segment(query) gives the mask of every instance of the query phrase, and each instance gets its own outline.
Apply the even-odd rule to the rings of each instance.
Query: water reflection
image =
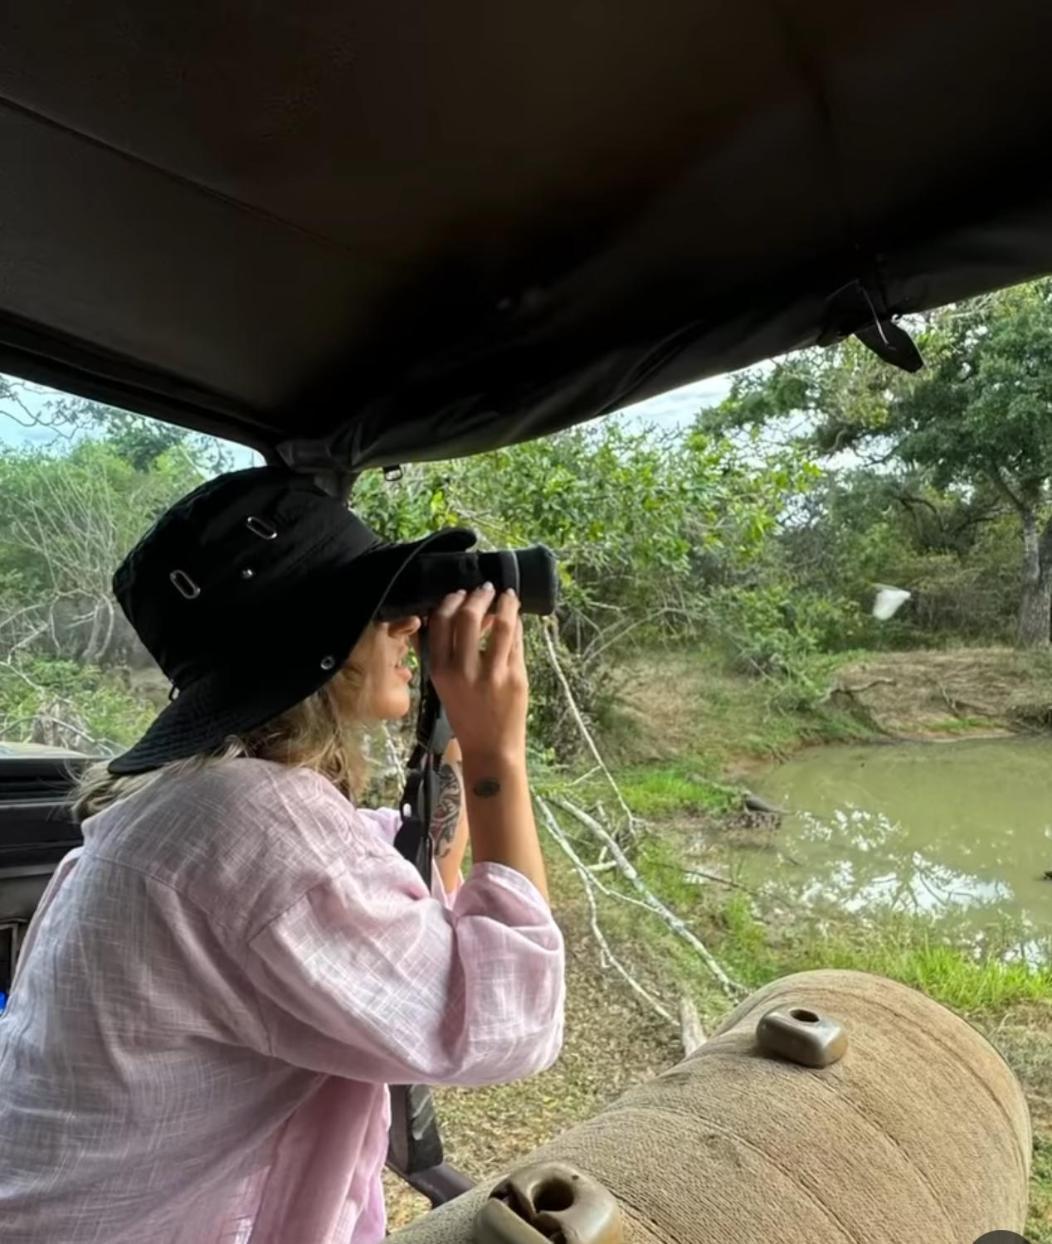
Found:
[[[808,812],[798,814],[797,847],[806,842],[813,848],[822,847],[833,857],[838,843],[845,840],[852,846],[848,858],[833,858],[830,867],[796,888],[800,900],[809,904],[832,903],[849,912],[867,908],[912,913],[943,914],[952,908],[998,907],[1012,900],[1012,888],[1003,882],[958,871],[912,847],[908,827],[882,813],[869,811],[850,805],[835,809],[828,821]]]
[[[1038,944],[1052,936],[1052,881],[1043,878],[1052,867],[1052,739],[1010,739],[821,749],[793,758],[758,785],[762,795],[790,811],[778,829],[772,830],[765,849],[735,849],[736,873],[742,882],[793,903],[834,911],[922,914],[985,937],[996,924],[1010,923]]]

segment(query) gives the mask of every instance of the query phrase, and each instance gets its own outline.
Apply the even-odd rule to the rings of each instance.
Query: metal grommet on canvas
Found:
[[[324,671],[330,671],[334,669],[336,665],[336,660],[334,656],[330,655],[326,655],[321,659],[320,666]]]
[[[183,569],[175,569],[169,573],[169,580],[180,594],[187,600],[193,600],[200,596],[202,590]]]
[[[278,533],[276,528],[266,520],[255,516],[248,516],[245,521],[246,527],[255,535],[260,538],[268,541],[275,539]]]

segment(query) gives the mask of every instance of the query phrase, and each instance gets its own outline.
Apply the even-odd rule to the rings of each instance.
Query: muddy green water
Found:
[[[758,792],[789,812],[778,828],[751,836],[751,844],[735,851],[735,869],[740,881],[812,908],[928,914],[958,926],[962,932],[983,933],[1012,922],[1045,946],[1052,935],[1052,881],[1042,877],[1052,866],[1052,739],[1008,739],[815,749],[793,758],[755,783]]]

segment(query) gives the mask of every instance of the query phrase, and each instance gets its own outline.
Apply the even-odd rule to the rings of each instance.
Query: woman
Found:
[[[466,815],[440,816],[436,874],[431,891],[392,845],[400,816],[356,803],[364,774],[359,733],[369,722],[403,717],[410,706],[406,657],[421,620],[372,621],[400,573],[423,548],[464,550],[475,537],[455,529],[411,545],[385,545],[341,504],[305,480],[263,467],[205,484],[169,511],[126,559],[113,582],[123,610],[173,684],[173,700],[133,749],[86,776],[79,796],[85,844],[62,862],[32,924],[0,1028],[0,1236],[10,1244],[369,1244],[385,1234],[380,1172],[387,1152],[390,1083],[477,1085],[524,1077],[551,1065],[562,1043],[563,945],[546,903],[544,866],[531,813],[525,763],[526,679],[518,601],[489,587],[445,599],[429,619],[430,667],[462,754]],[[461,885],[457,868],[469,833],[474,867]]]

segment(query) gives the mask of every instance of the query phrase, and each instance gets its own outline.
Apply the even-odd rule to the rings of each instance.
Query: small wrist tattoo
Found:
[[[491,778],[484,778],[473,785],[473,793],[480,798],[490,798],[499,794],[501,787],[500,783],[496,780]]]

